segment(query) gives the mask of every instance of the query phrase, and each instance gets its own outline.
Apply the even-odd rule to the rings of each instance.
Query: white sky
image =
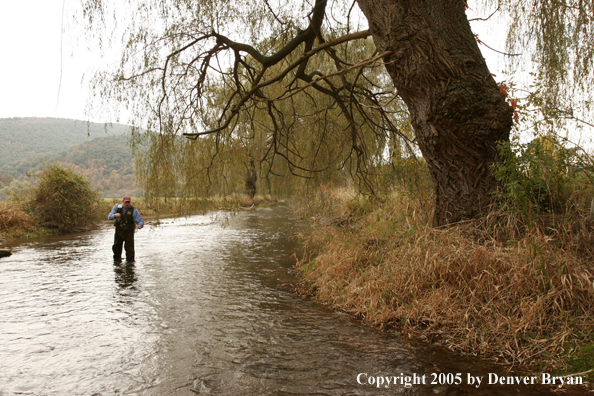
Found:
[[[89,71],[97,65],[99,57],[88,53],[84,44],[76,45],[77,35],[72,31],[73,21],[69,11],[78,4],[78,0],[66,0],[65,31],[61,37],[63,0],[0,0],[0,118],[15,117],[54,117],[87,120],[84,109],[89,97],[86,85],[82,80],[84,73]],[[495,48],[503,50],[502,45],[504,37],[493,37],[487,33],[479,33],[481,39]],[[501,57],[481,46],[494,74],[500,73],[495,64]],[[488,28],[482,23],[472,22],[473,29],[481,29]],[[114,121],[108,120],[91,119],[91,121]]]
[[[93,57],[89,55],[84,46],[74,47],[71,32],[66,31],[61,40],[63,0],[0,0],[0,118],[15,117],[50,117],[69,118],[86,120],[84,110],[88,95],[82,81],[83,73],[93,65]],[[71,25],[72,16],[65,14],[65,23]],[[61,55],[61,45],[63,41],[63,50]]]

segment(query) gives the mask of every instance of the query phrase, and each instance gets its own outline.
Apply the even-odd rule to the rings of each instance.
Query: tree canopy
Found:
[[[441,2],[392,0],[347,2],[320,0],[299,3],[278,1],[226,2],[176,0],[130,1],[87,0],[82,3],[85,18],[102,47],[110,49],[122,39],[121,60],[117,67],[98,73],[92,85],[108,107],[113,100],[127,106],[139,126],[160,133],[159,137],[144,135],[154,143],[141,166],[148,177],[174,175],[179,179],[209,181],[233,176],[231,162],[242,163],[251,176],[257,162],[266,174],[280,172],[279,165],[290,173],[305,176],[331,169],[357,177],[362,188],[374,191],[370,176],[399,156],[413,156],[418,146],[434,180],[436,197],[435,224],[443,224],[478,215],[490,201],[489,193],[497,184],[489,168],[498,161],[497,142],[508,140],[513,110],[487,68],[464,12],[468,6],[464,0],[450,0]],[[579,90],[592,80],[591,59],[592,22],[591,6],[579,1],[542,1],[498,2],[498,9],[514,17],[509,36],[509,49],[531,49],[543,72],[541,80],[551,97],[560,98],[561,87],[569,86],[570,76],[583,82],[572,87]],[[179,135],[196,141],[180,147]],[[106,41],[105,31],[114,27],[112,41]],[[161,192],[176,188],[154,183]],[[109,21],[112,15],[118,19],[117,25]]]

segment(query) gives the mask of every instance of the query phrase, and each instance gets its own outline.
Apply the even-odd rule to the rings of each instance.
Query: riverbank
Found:
[[[187,198],[183,199],[173,198],[164,199],[166,198],[147,200],[142,198],[133,200],[132,204],[141,212],[142,216],[147,218],[163,216],[179,216],[203,213],[207,211],[220,210],[239,210],[265,204],[278,202],[278,199],[269,194],[250,196],[246,194],[240,194],[236,193],[225,196],[219,196],[199,198]],[[118,200],[109,200],[110,204],[109,211]]]
[[[348,312],[380,328],[445,346],[449,349],[506,363],[527,365],[539,370],[567,373],[581,373],[594,368],[594,278],[593,257],[594,228],[587,214],[576,214],[570,219],[540,218],[528,230],[519,219],[495,212],[483,219],[461,223],[447,228],[430,227],[430,213],[415,199],[411,199],[404,193],[392,195],[382,202],[358,196],[348,190],[322,189],[316,198],[298,208],[302,216],[308,216],[314,224],[313,234],[305,241],[307,256],[296,265],[297,272],[301,276],[300,291],[337,310]]]
[[[142,198],[133,198],[133,204],[139,211],[145,219],[157,218],[161,216],[178,216],[203,213],[210,210],[240,210],[264,204],[278,202],[276,198],[269,195],[257,195],[252,198],[245,194],[232,194],[228,196],[219,197],[188,199],[183,200],[177,199],[162,199],[149,201]],[[57,230],[43,226],[41,222],[32,209],[32,203],[27,201],[0,201],[0,247],[3,241],[8,241],[45,235],[58,234]],[[121,201],[116,199],[99,200],[89,213],[88,222],[85,229],[79,229],[76,231],[92,230],[104,223],[114,204]]]
[[[38,224],[38,222],[34,215],[29,212],[25,204],[21,202],[7,201],[0,201],[0,246],[3,241],[8,241],[20,238],[24,238],[39,235],[43,232],[47,232],[42,229]]]

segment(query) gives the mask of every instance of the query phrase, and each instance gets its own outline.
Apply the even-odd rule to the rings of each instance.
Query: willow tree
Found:
[[[388,111],[384,116],[370,115],[370,111],[383,111],[390,102],[382,86],[356,84],[365,78],[365,68],[382,61],[393,90],[407,106],[418,146],[427,163],[435,185],[435,224],[440,225],[475,216],[491,202],[491,191],[498,185],[490,167],[499,160],[497,144],[509,139],[513,110],[495,82],[480,51],[466,15],[467,3],[463,0],[359,0],[355,3],[321,0],[302,2],[243,1],[177,0],[128,1],[122,10],[112,10],[108,0],[87,0],[83,3],[86,18],[95,26],[109,16],[123,11],[130,26],[123,31],[125,44],[120,66],[96,79],[100,94],[128,104],[138,119],[148,121],[144,126],[164,133],[181,134],[194,139],[210,136],[217,140],[229,135],[240,123],[243,114],[258,106],[265,106],[273,132],[266,145],[280,156],[292,149],[285,138],[295,131],[294,125],[286,125],[276,103],[287,96],[272,94],[271,85],[278,84],[289,97],[295,92],[323,94],[340,110],[337,114],[349,136],[354,157],[366,158],[365,148],[360,138],[362,126],[398,134],[398,128]],[[369,58],[354,61],[352,43],[372,36],[376,50]],[[209,95],[223,81],[228,95],[223,103],[215,106]],[[321,71],[312,66],[320,55],[330,57],[333,69]],[[360,7],[368,26],[361,28],[354,11],[355,6]],[[519,4],[536,3],[545,14],[550,1],[523,0]],[[342,78],[354,71],[355,79]],[[557,13],[553,17],[563,19],[565,15]]]
[[[512,69],[520,67],[522,62],[533,62],[537,81],[541,103],[550,110],[557,112],[558,117],[574,119],[592,124],[591,105],[594,98],[594,92],[591,88],[594,81],[594,70],[592,66],[594,59],[594,3],[590,1],[576,0],[532,0],[516,1],[502,0],[499,4],[501,11],[510,16],[511,21],[507,41],[508,52],[522,55],[509,57],[508,62]]]
[[[190,141],[185,144],[178,134],[170,132],[173,125],[163,124],[161,133],[134,134],[134,141],[141,143],[137,165],[147,196],[189,196],[232,193],[243,190],[254,195],[257,183],[261,192],[279,194],[301,191],[308,185],[332,182],[344,183],[346,179],[355,179],[363,191],[376,190],[378,173],[384,175],[392,158],[385,156],[388,145],[403,152],[412,150],[407,114],[388,84],[382,65],[378,63],[365,65],[374,54],[374,48],[370,38],[348,45],[336,45],[335,51],[348,51],[350,61],[364,64],[335,74],[333,57],[323,53],[311,60],[308,65],[325,78],[325,83],[337,87],[349,86],[349,90],[335,95],[339,100],[318,90],[307,91],[306,85],[289,90],[279,84],[264,86],[235,117],[232,126],[221,126],[217,115],[228,106],[229,96],[234,95],[237,81],[243,85],[251,85],[250,74],[245,72],[258,63],[249,56],[243,61],[250,67],[237,70],[231,67],[205,84],[202,94],[210,116],[199,117],[203,126],[216,129],[217,133],[204,133],[194,139],[195,134],[188,134]],[[280,64],[271,67],[269,73],[282,73],[287,65],[299,60],[299,56],[293,53],[286,56]],[[350,109],[347,117],[342,116],[345,109],[343,95],[357,97],[356,108]],[[257,176],[264,176],[264,181],[256,183]]]

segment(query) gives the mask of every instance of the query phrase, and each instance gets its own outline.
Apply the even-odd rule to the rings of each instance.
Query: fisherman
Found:
[[[124,196],[121,204],[115,204],[108,216],[108,220],[114,220],[115,231],[114,242],[112,248],[115,262],[122,262],[122,246],[124,246],[126,257],[126,261],[131,262],[135,262],[134,237],[135,229],[141,229],[145,225],[138,210],[131,205],[131,196]]]

